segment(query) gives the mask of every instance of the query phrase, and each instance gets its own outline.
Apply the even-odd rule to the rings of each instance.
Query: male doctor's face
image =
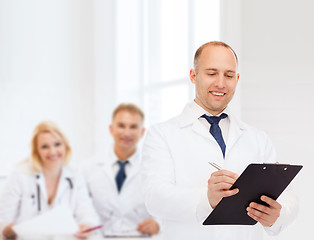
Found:
[[[121,151],[123,151],[127,153],[136,150],[137,144],[138,142],[144,134],[145,130],[143,127],[143,120],[139,114],[131,112],[126,110],[122,110],[116,114],[110,127],[110,132],[114,140],[114,144],[116,149],[117,148]]]
[[[231,100],[234,94],[239,79],[239,75],[237,72],[237,62],[232,50],[223,46],[206,46],[199,57],[197,69],[190,69],[190,76],[191,82],[195,84],[195,92],[196,90],[195,102],[212,115],[217,115],[223,111]]]

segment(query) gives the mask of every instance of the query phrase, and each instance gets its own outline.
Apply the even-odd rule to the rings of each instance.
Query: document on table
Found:
[[[152,236],[145,234],[143,234],[137,231],[137,230],[119,231],[109,231],[104,230],[103,232],[103,236],[106,238],[149,238]]]
[[[76,233],[79,229],[77,224],[70,209],[66,206],[60,205],[62,206],[57,206],[50,210],[40,215],[26,221],[18,224],[13,227],[14,231],[20,236],[39,235],[71,235]]]

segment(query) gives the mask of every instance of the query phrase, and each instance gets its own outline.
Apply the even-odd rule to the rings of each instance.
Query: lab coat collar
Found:
[[[63,166],[61,170],[61,173],[60,180],[62,179],[71,178],[73,177],[73,173],[68,167],[64,166]],[[39,182],[39,179],[44,179],[44,175],[41,171],[40,173],[33,173],[35,178],[38,179]]]
[[[97,166],[99,166],[103,170],[105,174],[115,186],[116,183],[115,180],[115,176],[113,170],[113,165],[118,161],[118,157],[116,155],[114,151],[113,144],[108,152],[107,150],[107,154],[100,156],[97,157]],[[129,173],[124,184],[125,184],[137,174],[140,164],[141,156],[140,152],[141,152],[138,148],[137,151],[128,159],[129,163],[131,166]]]
[[[129,164],[131,164],[131,166],[133,166],[137,164],[140,158],[140,151],[137,149],[134,154],[130,156],[127,160],[128,160]],[[113,146],[112,149],[110,153],[111,154],[110,159],[111,163],[110,161],[111,166],[115,164],[119,159],[116,155],[114,151],[114,150]]]
[[[210,115],[204,109],[195,102],[194,101],[186,105],[181,114],[179,119],[181,128],[185,127],[189,125],[195,124],[202,115],[205,114]],[[247,129],[247,125],[236,117],[232,112],[228,106],[223,112],[227,114],[230,121],[230,126],[236,127],[242,130],[243,130]]]
[[[61,198],[62,194],[67,190],[65,189],[70,189],[70,191],[72,191],[74,186],[73,185],[73,173],[69,168],[65,167],[63,167],[58,187],[56,196],[53,204],[55,204],[56,201]]]
[[[73,188],[73,173],[67,167],[63,166],[60,178],[58,185],[57,193],[54,200],[53,204],[58,200],[63,193],[65,189],[70,188],[70,184],[68,179],[70,179]],[[43,173],[42,172],[40,173],[35,173],[33,174],[36,181],[40,188],[41,195],[43,198],[45,202],[45,204],[48,204],[48,196],[45,181],[45,177]]]
[[[111,167],[119,160],[114,151],[114,149],[113,144],[110,148],[110,149],[106,154],[102,154],[96,157],[96,162],[98,166],[109,166]],[[140,159],[140,151],[138,148],[136,151],[128,160],[132,165],[136,165]]]
[[[180,127],[183,128],[190,126],[196,133],[210,140],[215,141],[214,137],[210,134],[208,134],[208,130],[198,119],[204,114],[208,114],[204,109],[194,102],[186,105],[183,111],[179,117]],[[228,114],[229,121],[230,121],[228,137],[226,144],[226,157],[230,150],[248,127],[245,123],[238,119],[231,111],[228,106],[223,112]]]

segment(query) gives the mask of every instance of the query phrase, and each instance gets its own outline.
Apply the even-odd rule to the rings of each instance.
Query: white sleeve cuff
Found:
[[[207,195],[207,187],[201,194],[199,203],[198,204],[196,210],[196,215],[197,221],[202,223],[208,216],[212,211],[213,210],[209,203]]]

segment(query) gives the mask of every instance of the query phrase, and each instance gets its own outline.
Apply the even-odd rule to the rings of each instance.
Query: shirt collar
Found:
[[[209,113],[195,102],[196,101],[190,102],[192,103],[187,104],[183,111],[181,115],[182,116],[180,120],[180,126],[183,127],[192,124],[197,120],[203,115],[205,114],[209,116],[211,116],[213,115]],[[223,112],[219,114],[226,113],[228,116],[232,115],[230,109],[227,107]]]
[[[213,116],[212,114],[208,112],[200,106],[199,106],[194,100],[191,104],[192,111],[194,111],[196,115],[196,116],[200,116],[198,118],[205,114],[209,116]],[[220,116],[223,113],[227,114],[229,117],[230,111],[228,107],[226,108],[218,115],[216,116]]]
[[[61,176],[60,179],[72,178],[73,177],[73,173],[70,168],[71,167],[66,166],[62,166],[61,172]],[[33,175],[38,176],[44,177],[42,176],[44,175],[43,172],[38,172],[40,173],[32,173]]]
[[[131,166],[134,165],[138,158],[139,152],[138,148],[133,155],[132,155],[127,159],[129,163]],[[111,155],[112,153],[111,161],[111,165],[112,165],[116,164],[119,159],[116,155],[112,147],[112,150]]]

